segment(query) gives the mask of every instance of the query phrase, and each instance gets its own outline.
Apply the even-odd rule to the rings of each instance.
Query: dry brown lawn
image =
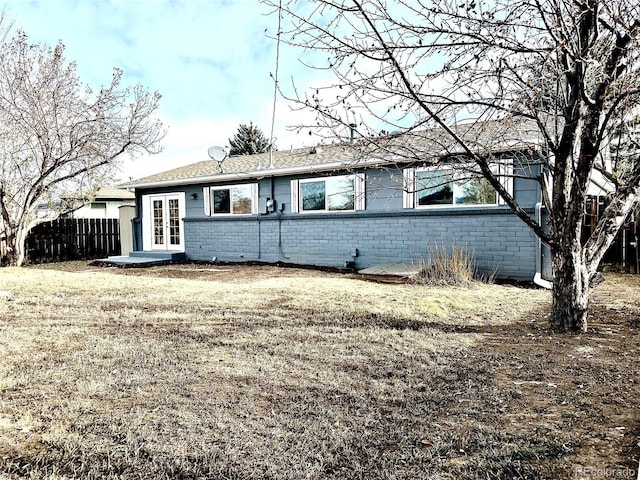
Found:
[[[635,478],[639,458],[640,276],[609,276],[594,294],[590,331],[583,335],[554,335],[547,330],[548,292],[538,289],[479,284],[464,288],[377,284],[346,275],[309,270],[260,266],[175,265],[142,269],[97,268],[80,262],[35,267],[0,269],[0,290],[11,292],[11,296],[0,296],[0,478],[73,478],[352,479],[536,479],[613,478]]]

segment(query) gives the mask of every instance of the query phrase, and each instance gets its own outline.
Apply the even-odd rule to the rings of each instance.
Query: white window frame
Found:
[[[325,176],[291,180],[291,209],[292,213],[303,213],[307,214],[322,213],[333,213],[352,212],[366,209],[366,193],[365,189],[366,177],[364,173],[352,174],[332,176]],[[325,196],[325,209],[321,210],[304,210],[301,205],[302,197],[300,193],[300,189],[302,184],[331,180],[329,179],[347,178],[352,177],[354,181],[354,208],[347,210],[331,210],[326,208],[328,203]]]
[[[465,203],[455,204],[455,180],[451,182],[454,188],[452,204],[428,205],[419,205],[418,199],[419,187],[417,184],[418,173],[426,171],[453,172],[454,176],[464,165],[457,168],[449,165],[443,165],[431,167],[405,168],[403,172],[403,208],[424,209],[453,208],[478,208],[505,205],[504,201],[496,190],[496,203],[474,204]],[[511,160],[507,160],[493,163],[492,166],[498,166],[498,179],[508,193],[513,195],[513,164]],[[473,164],[469,164],[468,167],[473,169]],[[484,178],[480,174],[476,178]]]
[[[228,184],[203,187],[204,215],[214,217],[231,216],[254,215],[258,213],[258,196],[259,192],[257,183],[247,183],[243,184]],[[212,196],[213,192],[220,190],[230,190],[241,187],[245,187],[249,186],[251,190],[251,213],[236,213],[232,212],[217,213],[213,211]],[[231,202],[230,208],[232,209],[233,203]]]

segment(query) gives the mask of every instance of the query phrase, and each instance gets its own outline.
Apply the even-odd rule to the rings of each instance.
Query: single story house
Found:
[[[79,204],[80,206],[63,215],[69,218],[97,218],[118,219],[120,206],[131,206],[135,205],[135,197],[134,193],[126,189],[115,186],[106,186],[99,189],[92,198],[88,201],[70,196],[63,198],[63,203],[65,201],[71,205]]]
[[[430,246],[454,244],[465,247],[475,259],[479,271],[517,280],[550,279],[550,259],[537,237],[502,201],[484,179],[462,178],[446,163],[457,156],[452,148],[435,129],[377,139],[374,145],[362,140],[253,155],[229,157],[223,161],[206,160],[129,182],[126,186],[135,190],[137,212],[134,221],[133,250],[139,254],[168,252],[190,260],[235,262],[260,261],[360,269],[388,262],[412,262],[426,258]],[[514,174],[520,170],[534,176],[542,169],[531,146],[531,138],[523,140],[522,131],[497,123],[467,126],[461,134],[480,150],[484,140],[489,141],[505,185],[528,214],[542,216],[540,187],[535,180]]]

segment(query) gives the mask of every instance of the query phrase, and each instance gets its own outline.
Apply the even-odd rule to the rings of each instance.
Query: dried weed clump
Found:
[[[421,258],[417,260],[418,272],[413,278],[413,283],[424,285],[453,286],[463,286],[470,285],[476,276],[476,266],[474,258],[468,251],[466,247],[453,243],[449,250],[443,243],[430,246],[427,253],[426,258]]]

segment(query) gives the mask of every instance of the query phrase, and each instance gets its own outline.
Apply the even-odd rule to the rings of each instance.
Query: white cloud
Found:
[[[15,1],[8,4],[7,13],[17,27],[26,30],[32,41],[54,45],[61,39],[67,47],[66,56],[69,61],[75,61],[80,79],[95,88],[110,81],[114,66],[124,70],[123,84],[139,83],[162,94],[159,114],[169,129],[162,154],[126,162],[122,178],[144,176],[204,159],[208,146],[228,143],[240,124],[252,122],[261,128],[268,138],[270,134],[274,84],[271,75],[276,70],[276,42],[265,33],[275,34],[277,26],[277,15],[267,15],[269,8],[255,0],[111,0],[105,1],[44,0],[31,2]],[[299,134],[287,130],[288,126],[314,124],[314,113],[293,111],[281,97],[277,99],[274,135],[279,149],[316,144],[319,140],[304,130]],[[319,72],[305,68],[298,59],[301,52],[281,44],[279,83],[288,89],[292,76],[302,90]]]
[[[271,115],[272,103],[264,101],[254,111],[255,116],[248,120],[239,115],[231,115],[223,117],[201,117],[177,122],[167,118],[163,119],[168,132],[163,142],[163,151],[155,155],[143,155],[131,160],[125,160],[120,179],[124,181],[142,177],[208,159],[207,150],[209,146],[229,146],[229,141],[236,133],[240,124],[252,122],[263,130],[264,135],[269,138],[271,131]],[[278,104],[276,108],[276,118],[274,132],[274,142],[279,150],[283,150],[318,144],[318,137],[308,135],[308,130],[304,130],[299,133],[288,128],[289,125],[294,125],[306,116],[308,121],[312,120],[312,112],[292,112],[287,106]]]

